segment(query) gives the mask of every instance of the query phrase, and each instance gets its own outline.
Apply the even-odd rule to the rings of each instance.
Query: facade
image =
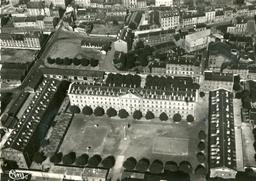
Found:
[[[200,60],[196,57],[183,57],[171,56],[173,57],[168,57],[169,60],[166,66],[166,74],[169,75],[183,76],[196,77],[200,75]]]
[[[227,90],[232,91],[233,89],[233,74],[227,73],[222,73],[209,71],[205,71],[204,74],[205,79],[204,80],[201,86],[201,88],[202,90],[207,92],[213,90],[222,88]]]
[[[39,1],[40,2],[35,2],[31,1],[33,2],[28,2],[27,5],[27,15],[30,16],[40,16],[38,15],[46,16],[50,16],[50,10],[47,6],[46,8],[45,2]]]
[[[180,17],[178,12],[168,11],[161,11],[160,14],[161,27],[165,29],[169,28],[172,29],[173,29],[179,26],[180,24]]]
[[[1,47],[4,48],[24,49],[27,49],[40,50],[41,46],[40,45],[39,36],[35,35],[31,35],[17,34],[11,34],[4,33],[0,34]]]
[[[211,34],[211,30],[209,29],[205,29],[207,30],[197,32],[190,34],[189,34],[185,36],[184,44],[184,48],[186,52],[191,52],[202,49],[207,47],[209,42],[209,35]]]
[[[173,35],[175,32],[175,30],[160,30],[158,31],[150,32],[138,34],[137,37],[139,40],[143,41],[145,45],[155,46],[155,45],[172,41],[173,39]]]
[[[79,82],[75,82],[70,85],[68,92],[69,100],[71,105],[76,105],[82,110],[86,105],[90,106],[94,109],[98,106],[102,107],[106,110],[111,107],[117,110],[125,109],[131,116],[135,110],[139,110],[145,115],[147,111],[152,111],[157,118],[164,111],[170,118],[176,113],[180,113],[184,118],[189,114],[194,115],[196,100],[197,102],[197,90],[191,89],[186,89],[186,91],[179,91],[179,88],[175,89],[172,91],[166,91],[146,89],[133,88],[119,87],[115,87],[96,85],[89,85],[85,83]],[[187,101],[184,100],[187,99]]]
[[[245,34],[247,31],[247,22],[243,23],[240,23],[233,26],[231,26],[227,27],[227,33],[234,34]]]
[[[171,6],[172,8],[173,4],[173,0],[155,0],[155,6]]]
[[[210,92],[209,101],[209,161],[210,177],[214,178],[215,177],[220,177],[226,179],[235,178],[237,170],[237,151],[238,153],[235,137],[235,124],[234,120],[233,99],[233,94],[227,90],[223,89],[219,89]]]
[[[43,22],[44,16],[34,16],[30,17],[13,17],[13,24],[14,28],[29,28],[42,29],[44,28],[44,24]]]
[[[215,13],[217,12],[213,11],[206,11],[205,14],[206,18],[206,22],[209,23],[213,23],[215,20]]]
[[[90,0],[75,0],[75,4],[79,5],[81,7],[89,7],[91,2]]]
[[[137,7],[138,2],[136,1],[138,0],[122,0],[122,2],[123,6],[133,8]]]

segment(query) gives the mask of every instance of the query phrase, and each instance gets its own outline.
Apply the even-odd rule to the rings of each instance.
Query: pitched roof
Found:
[[[233,82],[233,74],[231,73],[225,73],[215,72],[209,71],[205,71],[204,74],[205,80],[212,81],[222,81]]]
[[[209,149],[210,147],[209,154],[210,152],[209,159],[209,168],[217,168],[224,167],[235,170],[237,166],[236,161],[235,133],[234,125],[233,108],[233,93],[223,89],[219,89],[214,91],[210,91],[209,104],[209,117],[210,121],[209,128]]]

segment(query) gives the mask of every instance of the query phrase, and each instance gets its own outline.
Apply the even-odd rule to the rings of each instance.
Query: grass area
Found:
[[[112,119],[105,117],[100,118],[90,117],[86,117],[81,114],[75,116],[61,146],[60,150],[64,153],[71,151],[75,151],[78,155],[83,153],[96,154],[101,154],[103,157],[110,154],[115,156],[122,155],[126,158],[132,156],[138,159],[145,157],[152,161],[155,159],[159,159],[165,162],[169,160],[175,161],[179,163],[184,160],[190,161],[194,169],[199,163],[196,158],[197,148],[197,144],[199,143],[198,132],[206,129],[204,122],[195,122],[190,125],[185,122],[176,123],[164,123],[160,122],[156,123],[152,122],[144,122],[128,120]],[[153,145],[157,143],[153,140],[156,140],[161,152],[153,152]],[[124,131],[124,127],[129,123],[131,126]],[[168,141],[170,142],[169,147],[165,145]],[[88,146],[92,147],[88,150],[87,150]],[[161,138],[165,139],[164,143]],[[98,127],[94,126],[98,123]],[[176,140],[182,140],[181,142]]]
[[[34,59],[34,55],[35,55],[37,51],[33,50],[27,50],[11,49],[3,49],[3,47],[0,51],[1,55],[1,62],[16,63],[21,63],[32,62]]]

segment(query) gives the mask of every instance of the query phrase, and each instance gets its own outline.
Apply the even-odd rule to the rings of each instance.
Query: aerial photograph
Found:
[[[1,0],[0,13],[1,21],[0,40],[0,181],[256,181],[256,0]]]

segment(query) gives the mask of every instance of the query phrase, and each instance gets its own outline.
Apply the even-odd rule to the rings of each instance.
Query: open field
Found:
[[[16,63],[21,63],[32,62],[34,59],[34,55],[35,55],[37,51],[33,50],[26,50],[10,49],[4,49],[2,48],[0,52],[1,56],[1,62]]]
[[[164,162],[171,160],[179,163],[184,160],[189,160],[194,169],[199,163],[196,158],[198,139],[198,132],[201,130],[205,130],[205,124],[202,122],[196,122],[190,125],[184,122],[181,122],[177,124],[173,123],[165,123],[159,122],[157,123],[143,122],[128,120],[110,119],[106,117],[99,118],[91,117],[86,117],[81,114],[75,116],[61,146],[59,151],[62,151],[64,154],[71,151],[75,151],[79,155],[83,153],[89,153],[90,155],[97,154],[101,154],[103,157],[110,154],[115,156],[122,155],[126,158],[132,156],[138,159],[145,157],[152,161],[155,159],[159,159]],[[126,128],[128,123],[131,125],[130,128]]]
[[[63,58],[85,58],[89,59],[93,58],[99,60],[99,66],[95,67],[88,66],[84,66],[78,65],[80,66],[68,65],[69,66],[63,65],[59,65],[53,64],[51,65],[47,63],[47,59],[44,60],[44,64],[48,67],[58,68],[63,69],[82,69],[89,70],[87,69],[100,70],[111,71],[115,71],[115,69],[112,63],[113,52],[111,51],[106,55],[103,54],[99,51],[95,49],[87,48],[82,48],[81,45],[81,40],[87,37],[88,36],[80,33],[68,32],[61,31],[63,32],[60,32],[57,39],[52,45],[48,53],[47,57],[56,58],[58,57]],[[98,37],[99,39],[102,37]]]

